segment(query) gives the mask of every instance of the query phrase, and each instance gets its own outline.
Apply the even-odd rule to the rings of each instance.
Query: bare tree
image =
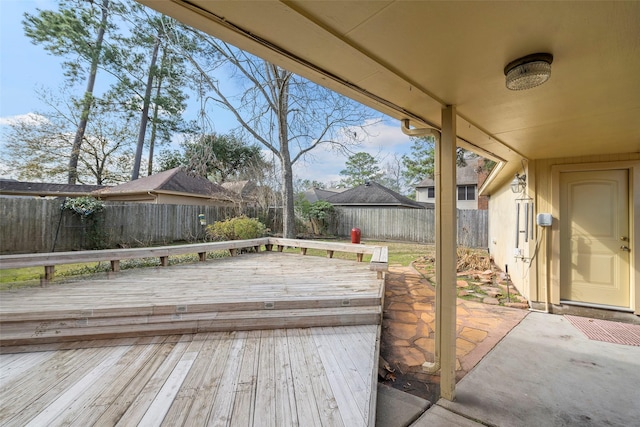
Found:
[[[200,80],[203,100],[213,102],[232,112],[248,140],[253,139],[268,149],[278,159],[282,186],[283,216],[283,232],[285,237],[294,237],[295,229],[293,175],[293,165],[321,145],[330,145],[338,150],[348,150],[350,146],[359,144],[366,134],[365,126],[372,123],[373,111],[338,94],[313,83],[275,65],[240,50],[210,36],[191,29],[185,29],[180,32],[174,31],[172,35],[176,46],[188,45],[178,38],[189,36],[199,48],[197,52],[185,51],[185,55],[195,70],[194,80]],[[222,79],[230,75],[237,87],[237,93],[230,93],[228,82]]]
[[[65,181],[68,174],[67,162],[75,142],[75,134],[79,111],[75,107],[74,98],[65,93],[55,94],[42,91],[39,96],[51,109],[45,113],[33,114],[13,119],[3,131],[4,146],[2,152],[2,157],[6,162],[1,173],[17,176],[19,179],[60,182]],[[100,104],[96,104],[93,108],[95,113],[92,121],[88,122],[77,155],[77,165],[75,175],[77,182],[87,184],[112,184],[126,182],[131,167],[132,155],[131,142],[134,136],[130,131],[134,128],[131,117],[125,117]]]

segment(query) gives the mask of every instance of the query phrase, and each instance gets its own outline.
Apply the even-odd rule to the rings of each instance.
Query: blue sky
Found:
[[[56,9],[56,2],[49,0],[0,0],[0,127],[13,117],[46,110],[46,106],[38,99],[36,93],[41,87],[56,91],[64,82],[59,59],[49,54],[40,46],[33,45],[23,32],[21,21],[25,12],[36,13],[36,8],[45,9]],[[365,151],[380,159],[381,166],[392,157],[394,153],[403,154],[408,153],[411,141],[401,133],[398,121],[389,119],[371,128],[371,136],[357,151]],[[332,150],[314,150],[312,157],[305,163],[299,164],[296,169],[296,178],[304,178],[327,182],[340,181],[339,171],[343,169],[348,156],[337,154]],[[215,130],[223,134],[237,125],[227,112],[221,111],[215,114]],[[196,105],[189,106],[186,113],[197,110]]]

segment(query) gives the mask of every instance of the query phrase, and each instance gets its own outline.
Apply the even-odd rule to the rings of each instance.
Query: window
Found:
[[[475,200],[475,185],[470,185],[466,186],[462,185],[464,186],[459,186],[457,187],[458,195],[457,199],[460,200]]]
[[[427,187],[427,198],[431,199],[435,198],[435,187]]]

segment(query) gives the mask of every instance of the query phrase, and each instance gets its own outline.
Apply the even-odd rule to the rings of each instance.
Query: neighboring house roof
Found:
[[[257,187],[253,181],[247,180],[240,181],[231,181],[222,183],[221,186],[228,190],[233,192],[239,195],[243,198],[252,197]]]
[[[212,182],[205,178],[197,176],[193,176],[186,173],[183,168],[179,167],[153,175],[141,178],[116,186],[102,189],[93,193],[97,196],[107,198],[114,196],[133,195],[142,194],[146,195],[150,193],[160,194],[160,193],[195,197],[208,198],[231,201],[238,197],[237,195],[221,186]]]
[[[327,190],[314,187],[304,192],[304,198],[311,203],[319,201],[326,201],[330,197],[338,193],[337,191]]]
[[[474,159],[467,159],[467,163],[466,166],[456,168],[456,181],[457,185],[471,185],[478,184],[477,161]],[[432,178],[425,178],[419,183],[414,187],[416,188],[434,187],[436,181]]]
[[[47,183],[27,182],[4,179],[0,179],[0,195],[19,196],[48,197],[75,197],[86,196],[95,191],[106,188],[106,186],[96,185],[70,184]]]
[[[327,201],[337,206],[377,206],[379,207],[388,206],[414,208],[418,208],[422,209],[426,207],[426,204],[417,202],[375,182],[369,182],[329,197]]]

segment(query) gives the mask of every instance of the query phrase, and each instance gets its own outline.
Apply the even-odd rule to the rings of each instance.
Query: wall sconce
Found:
[[[524,174],[522,175],[516,174],[510,186],[513,193],[521,193],[525,190],[526,186],[526,175]]]
[[[504,69],[504,73],[506,77],[506,87],[511,90],[524,90],[533,88],[542,84],[549,80],[551,73],[551,64],[553,61],[553,55],[546,53],[535,53],[515,60],[509,63]]]

